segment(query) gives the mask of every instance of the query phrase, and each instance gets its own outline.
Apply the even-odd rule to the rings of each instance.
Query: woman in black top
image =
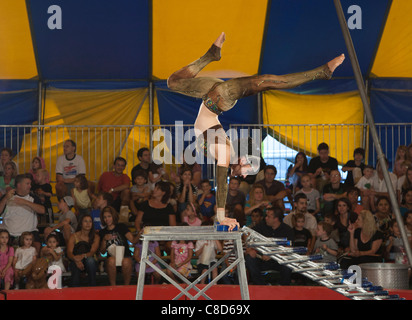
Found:
[[[146,226],[176,226],[176,216],[172,206],[168,202],[171,192],[170,184],[168,182],[158,181],[156,185],[149,200],[142,203],[139,208],[135,222],[135,226],[138,232],[141,230],[141,225],[143,224]]]
[[[127,226],[121,223],[118,223],[119,215],[113,207],[107,206],[102,211],[100,217],[103,228],[98,232],[101,239],[100,246],[100,253],[104,255],[107,251],[106,268],[109,278],[109,282],[112,286],[116,285],[116,257],[111,255],[108,249],[111,245],[122,246],[124,247],[124,257],[122,260],[122,272],[125,286],[130,284],[132,269],[132,265],[131,252],[129,248],[128,240],[133,244],[137,242],[137,237],[133,236]]]
[[[346,270],[349,266],[364,263],[382,262],[382,246],[383,234],[379,231],[377,229],[374,217],[370,211],[364,210],[359,215],[356,224],[350,224],[348,228],[350,235],[350,251],[347,257],[341,261],[341,268]]]

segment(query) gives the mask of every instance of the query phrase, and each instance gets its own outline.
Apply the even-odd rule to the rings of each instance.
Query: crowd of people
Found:
[[[76,142],[67,139],[64,143],[63,154],[56,161],[56,182],[54,189],[43,159],[39,157],[33,158],[29,172],[20,174],[10,149],[2,148],[0,156],[0,210],[2,217],[0,228],[0,277],[3,289],[24,287],[24,270],[37,259],[48,256],[50,265],[58,265],[63,272],[70,271],[70,286],[81,286],[81,273],[86,272],[88,285],[95,287],[99,261],[103,261],[110,285],[116,285],[117,269],[121,269],[124,285],[130,284],[132,274],[139,271],[141,247],[140,236],[144,226],[190,226],[213,225],[216,212],[216,196],[209,180],[203,179],[200,165],[183,163],[176,172],[166,172],[164,166],[153,163],[149,148],[141,148],[137,153],[138,163],[128,175],[125,171],[127,163],[123,157],[115,158],[112,171],[103,172],[96,184],[87,180],[84,160],[76,151]],[[339,170],[337,160],[330,156],[328,144],[322,142],[318,147],[318,155],[309,161],[303,152],[298,153],[288,171],[285,183],[278,180],[276,167],[261,160],[260,172],[252,176],[237,175],[236,165],[228,170],[229,179],[226,206],[226,215],[268,237],[287,238],[296,246],[307,248],[307,254],[322,254],[324,262],[338,262],[342,268],[367,262],[390,262],[408,264],[398,224],[394,216],[380,165],[375,168],[364,163],[365,153],[360,147],[354,150],[353,158]],[[152,251],[167,257],[171,267],[187,278],[193,274],[193,258],[199,275],[204,272],[217,260],[217,254],[229,252],[234,246],[230,241],[176,241],[150,244]],[[398,147],[393,169],[387,165],[403,218],[409,243],[412,239],[412,145]],[[275,270],[280,272],[279,284],[288,285],[293,281],[290,269],[265,256],[261,256],[252,248],[245,247],[245,258],[250,284],[267,284],[262,271]],[[163,280],[154,269],[148,267],[146,272],[155,284]],[[219,281],[223,283],[236,283],[235,269]],[[57,199],[58,217],[54,217],[53,203],[54,195]],[[123,246],[121,264],[116,257],[116,250]],[[291,201],[292,210],[287,212],[284,201]],[[236,258],[232,255],[225,262],[228,267]],[[341,171],[348,173],[343,182]],[[218,276],[216,268],[211,277]],[[168,270],[169,277],[175,276]]]

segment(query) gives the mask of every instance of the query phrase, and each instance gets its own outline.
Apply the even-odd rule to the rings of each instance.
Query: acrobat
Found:
[[[225,132],[218,118],[220,114],[233,108],[239,99],[268,90],[289,89],[317,79],[330,79],[334,70],[344,61],[345,56],[341,54],[326,64],[309,71],[283,75],[259,75],[234,78],[226,81],[212,77],[196,77],[201,70],[210,63],[221,59],[221,49],[225,39],[225,35],[223,31],[206,53],[200,58],[172,74],[167,81],[168,88],[184,95],[203,99],[194,125],[195,131],[200,133],[199,140],[207,144],[207,148],[217,163],[216,169],[217,189],[216,199],[217,203],[217,221],[223,225],[228,225],[230,230],[239,225],[235,219],[225,218],[225,207],[228,187],[227,182],[227,174],[233,149],[232,145]],[[208,142],[207,130],[214,130],[217,134]],[[244,165],[251,166],[246,161]]]

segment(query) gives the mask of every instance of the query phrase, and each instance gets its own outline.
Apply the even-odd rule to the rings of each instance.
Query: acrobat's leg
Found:
[[[201,70],[213,61],[219,61],[221,58],[221,50],[223,43],[225,40],[225,35],[223,32],[216,40],[204,55],[195,61],[175,72],[168,78],[167,83],[169,89],[193,97],[200,98],[207,93],[216,82],[224,82],[220,79],[211,77],[203,77],[195,78]]]
[[[242,77],[231,79],[217,86],[208,93],[208,97],[212,99],[222,111],[226,111],[233,107],[235,101],[241,98],[256,94],[263,91],[278,89],[290,89],[311,81],[319,79],[330,79],[334,70],[342,63],[345,58],[343,54],[330,61],[326,64],[315,69],[308,71],[283,75],[262,75],[247,77]]]

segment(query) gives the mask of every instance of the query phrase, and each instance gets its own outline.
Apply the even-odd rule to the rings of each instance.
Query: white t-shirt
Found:
[[[76,177],[76,175],[81,174],[86,174],[86,168],[84,160],[81,156],[76,154],[74,158],[69,160],[70,159],[67,159],[65,155],[61,156],[57,159],[56,166],[56,174],[60,174],[62,175],[64,179],[72,179]]]
[[[384,192],[382,193],[388,192],[388,190],[386,186],[385,179],[380,180],[377,172],[375,171],[372,179],[373,185],[373,189],[377,192]],[[389,175],[392,185],[393,185],[393,189],[396,193],[397,187],[397,177],[394,173],[390,172],[389,171]]]
[[[216,243],[214,240],[198,240],[196,243],[195,251],[196,251],[200,250],[203,245],[203,250],[201,254],[198,259],[198,264],[210,265],[211,262],[216,261],[216,252],[217,248]]]
[[[15,268],[19,270],[23,270],[24,269],[33,261],[33,257],[35,257],[37,253],[35,248],[34,247],[26,248],[21,247],[17,248],[14,255],[17,259],[16,265]]]
[[[369,179],[364,176],[362,176],[359,180],[357,184],[355,186],[360,189],[363,190],[367,189],[371,189],[373,186],[373,177]],[[369,188],[368,186],[369,184]]]
[[[7,203],[4,210],[3,219],[3,225],[6,230],[8,230],[11,235],[15,237],[20,236],[23,232],[27,231],[31,232],[34,231],[38,231],[37,227],[38,221],[36,212],[27,206],[21,206],[16,204],[14,200],[15,198],[19,198],[24,199],[33,203],[35,202],[33,197],[29,195],[24,196],[14,195]]]

